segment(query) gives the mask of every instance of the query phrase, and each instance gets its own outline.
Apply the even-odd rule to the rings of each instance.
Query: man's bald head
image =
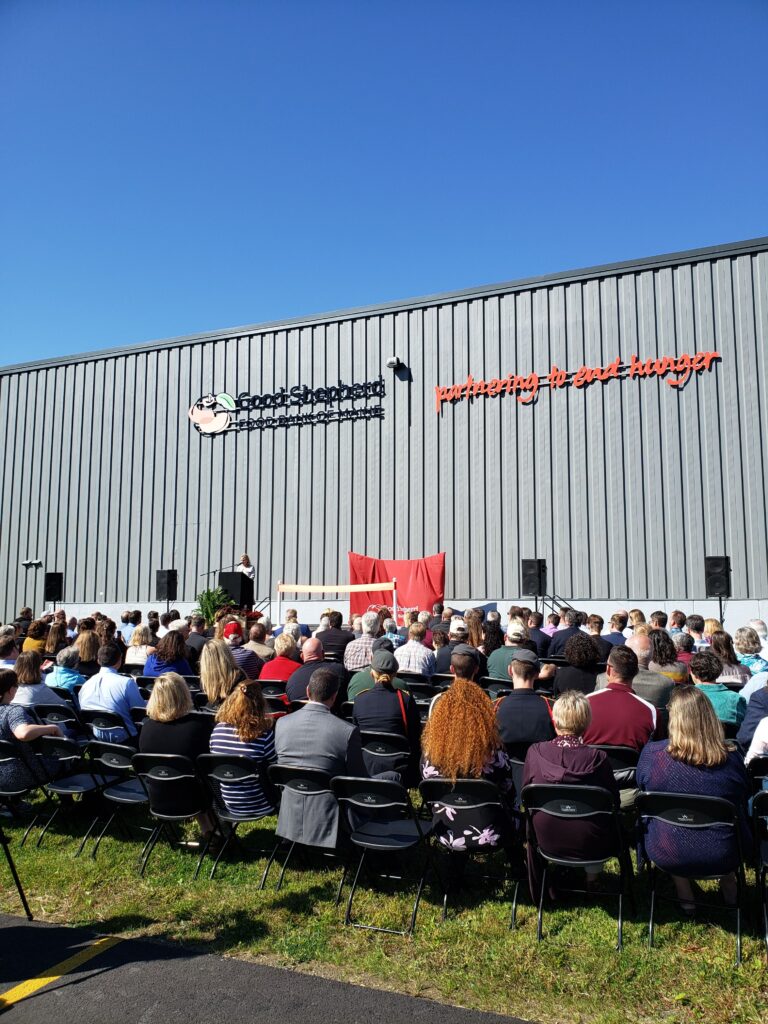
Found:
[[[301,649],[301,656],[303,661],[307,662],[315,660],[323,660],[324,653],[321,641],[316,638],[310,638],[305,641]]]
[[[640,667],[647,668],[651,655],[651,643],[650,638],[646,635],[634,635],[626,641],[626,645],[636,654]]]

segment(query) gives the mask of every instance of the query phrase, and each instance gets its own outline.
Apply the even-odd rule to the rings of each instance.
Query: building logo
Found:
[[[382,404],[368,404],[371,399],[382,399],[385,395],[384,379],[381,375],[375,380],[349,384],[340,381],[336,384],[312,389],[305,385],[297,385],[288,389],[281,387],[275,393],[253,394],[244,391],[234,397],[227,392],[205,394],[189,408],[188,416],[197,431],[206,437],[231,432],[274,429],[281,427],[312,425],[324,425],[334,422],[379,419],[383,418],[384,410]],[[294,408],[303,405],[313,406],[322,405],[328,407],[318,411],[287,413]],[[342,409],[341,404],[364,400],[366,405]]]
[[[189,410],[189,417],[199,434],[211,435],[224,432],[230,429],[232,421],[230,413],[236,409],[234,397],[223,391],[215,396],[209,393],[198,400]]]

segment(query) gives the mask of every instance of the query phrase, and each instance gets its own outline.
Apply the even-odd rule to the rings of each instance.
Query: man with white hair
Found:
[[[432,638],[433,632],[429,625],[430,619],[430,614],[426,611],[422,611],[418,614],[417,621],[423,625],[425,629],[425,633],[424,644],[431,649],[432,647]]]
[[[383,621],[382,626],[384,630],[384,635],[392,642],[394,650],[406,643],[405,642],[405,638],[399,634],[395,620],[391,618],[388,618]]]
[[[378,632],[379,624],[379,616],[374,612],[368,612],[362,616],[362,634],[360,638],[353,641],[346,646],[344,653],[344,667],[351,672],[357,672],[370,664],[372,657],[372,645]]]

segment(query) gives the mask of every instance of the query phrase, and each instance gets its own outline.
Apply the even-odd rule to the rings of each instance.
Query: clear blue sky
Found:
[[[766,0],[667,0],[521,3],[441,0],[0,0],[0,364],[390,300],[768,234],[768,108],[765,70],[768,10]]]

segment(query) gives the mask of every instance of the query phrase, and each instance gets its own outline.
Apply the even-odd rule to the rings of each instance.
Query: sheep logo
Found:
[[[190,407],[188,415],[198,432],[208,436],[226,431],[231,425],[231,413],[235,411],[236,405],[234,398],[225,391],[214,396],[210,393],[202,397]]]

